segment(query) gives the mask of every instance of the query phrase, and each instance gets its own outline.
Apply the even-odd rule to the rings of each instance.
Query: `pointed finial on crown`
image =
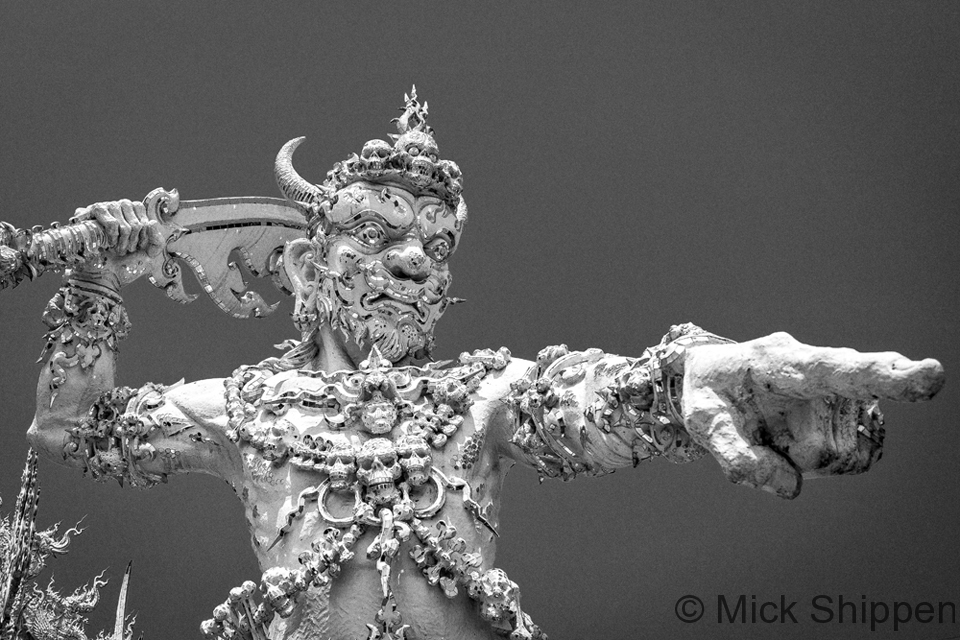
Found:
[[[417,98],[416,87],[414,84],[409,95],[404,94],[405,105],[399,109],[403,112],[401,116],[392,120],[396,124],[399,134],[389,134],[391,138],[395,141],[404,134],[410,131],[420,131],[429,136],[433,136],[434,132],[432,128],[426,123],[426,118],[428,114],[428,103],[420,104]]]

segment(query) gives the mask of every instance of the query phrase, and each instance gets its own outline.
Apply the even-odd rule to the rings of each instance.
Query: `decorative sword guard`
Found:
[[[168,192],[161,187],[150,192],[143,201],[149,218],[154,218],[160,222],[162,234],[167,239],[160,255],[151,262],[151,268],[147,273],[150,282],[155,286],[164,290],[168,297],[183,304],[191,302],[198,296],[186,292],[183,287],[182,274],[180,267],[169,252],[169,246],[183,235],[187,230],[172,220],[178,212],[180,205],[179,192],[175,189]]]
[[[171,299],[186,304],[197,297],[184,291],[180,261],[185,262],[195,274],[202,287],[224,313],[239,318],[264,317],[278,306],[268,304],[258,293],[248,290],[239,267],[230,258],[235,250],[255,277],[269,276],[281,291],[290,292],[279,265],[283,247],[287,242],[304,236],[306,223],[298,209],[284,199],[261,197],[246,197],[188,201],[180,201],[178,191],[159,188],[150,192],[143,202],[149,216],[159,221],[165,241],[162,253],[150,262],[145,273],[154,285],[164,290]],[[8,223],[0,222],[0,289],[16,286],[26,279],[32,280],[48,271],[58,271],[88,262],[104,259],[112,246],[107,235],[96,221],[87,220],[62,225],[55,223],[48,228],[17,229]]]

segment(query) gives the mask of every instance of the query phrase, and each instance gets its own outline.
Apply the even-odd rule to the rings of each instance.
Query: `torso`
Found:
[[[323,541],[347,543],[354,556],[329,565],[313,563],[331,578],[299,595],[300,603],[292,616],[274,623],[271,638],[367,638],[372,625],[386,633],[392,625],[375,620],[379,610],[400,613],[407,640],[433,638],[493,638],[506,622],[492,623],[479,616],[478,578],[493,567],[500,488],[509,463],[502,464],[498,450],[488,442],[487,428],[508,410],[500,400],[502,393],[484,393],[501,377],[510,353],[485,351],[447,369],[369,366],[354,372],[325,373],[296,370],[260,374],[241,387],[249,418],[235,433],[243,462],[243,477],[237,489],[244,505],[260,567],[301,568],[301,553],[317,560],[324,552]],[[394,553],[383,553],[374,548],[383,536],[400,544]],[[436,551],[448,552],[446,567],[429,548],[431,537]]]

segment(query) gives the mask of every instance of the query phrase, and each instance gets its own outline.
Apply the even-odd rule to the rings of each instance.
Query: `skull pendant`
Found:
[[[425,438],[419,435],[405,435],[397,440],[397,450],[406,481],[412,486],[422,485],[429,480],[431,469],[432,460],[430,448]]]
[[[354,481],[354,475],[357,470],[355,452],[353,446],[348,443],[336,443],[325,453],[325,460],[323,469],[327,474],[330,482],[330,486],[333,491],[344,491],[350,489]]]
[[[401,477],[403,470],[399,461],[397,449],[391,441],[385,438],[374,438],[365,442],[357,456],[357,469],[356,474],[365,488],[367,500],[376,506],[386,506],[395,502],[400,495],[395,482]]]

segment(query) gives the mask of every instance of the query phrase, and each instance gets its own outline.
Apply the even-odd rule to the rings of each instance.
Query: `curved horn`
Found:
[[[319,203],[325,193],[321,188],[307,181],[300,176],[293,167],[292,160],[293,153],[306,137],[299,137],[291,140],[282,147],[277,156],[275,164],[275,175],[279,188],[286,198],[295,204],[306,214],[311,214],[310,206]]]

